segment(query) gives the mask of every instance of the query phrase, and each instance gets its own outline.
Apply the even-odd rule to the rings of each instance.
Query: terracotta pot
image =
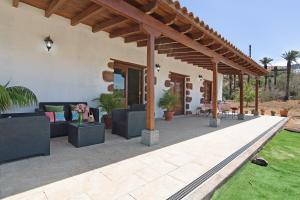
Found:
[[[280,116],[283,117],[288,117],[288,110],[286,109],[282,110],[280,110]]]
[[[112,127],[112,116],[110,115],[104,115],[103,118],[106,130],[107,129],[111,129]]]
[[[165,120],[170,121],[173,119],[174,113],[173,111],[164,111],[164,114]]]

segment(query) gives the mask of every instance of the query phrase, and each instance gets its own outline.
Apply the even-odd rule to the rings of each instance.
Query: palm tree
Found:
[[[290,50],[292,51],[284,52],[286,53],[282,54],[282,58],[284,58],[287,62],[287,76],[286,89],[285,100],[288,100],[289,98],[290,93],[289,90],[290,79],[291,67],[292,63],[297,61],[297,58],[300,58],[300,52],[298,51]]]
[[[34,105],[37,103],[37,99],[35,95],[32,91],[27,88],[20,86],[13,86],[9,87],[9,83],[11,82],[8,82],[4,85],[0,85],[0,113],[2,113],[6,111],[13,106],[25,107],[26,106]]]
[[[264,58],[259,61],[263,64],[263,65],[266,70],[268,68],[268,64],[269,64],[274,60],[272,58],[264,57]],[[267,85],[268,80],[266,79],[268,79],[268,75],[266,73],[265,78],[265,88],[264,86],[265,90]]]

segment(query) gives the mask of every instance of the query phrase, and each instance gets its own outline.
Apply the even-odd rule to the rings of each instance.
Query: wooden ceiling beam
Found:
[[[187,34],[187,36],[188,36],[194,40],[199,41],[205,37],[205,34],[201,32],[201,33]]]
[[[178,42],[173,40],[169,38],[163,37],[159,38],[158,37],[155,41],[156,46],[157,45],[164,44],[179,43]],[[137,45],[138,47],[142,47],[147,46],[147,40],[143,40],[145,41],[138,41]]]
[[[129,4],[125,1],[117,0],[111,1],[113,0],[90,0],[92,1],[106,7],[112,11],[132,20],[139,24],[143,24],[149,26],[158,31],[163,35],[177,41],[186,46],[192,49],[202,53],[219,61],[231,67],[236,69],[241,70],[245,73],[249,73],[253,75],[257,75],[253,72],[245,69],[240,66],[236,63],[220,55],[214,51],[200,44],[184,34],[182,34],[170,27],[155,18],[151,16],[146,14],[137,8]]]
[[[200,40],[200,43],[205,46],[207,47],[212,45],[216,42],[212,39],[207,39],[209,40]]]
[[[155,11],[158,7],[159,5],[159,1],[157,0],[153,0],[155,1],[152,1],[144,6],[141,10],[146,14],[149,15],[155,12]]]
[[[19,5],[20,0],[12,0],[12,4],[14,8],[15,6],[17,8]]]
[[[211,59],[205,56],[198,56],[200,55],[196,56],[194,55],[190,56],[186,55],[184,56],[174,56],[175,59],[190,59],[188,58],[193,59],[197,58],[200,59],[198,58],[205,59]]]
[[[218,51],[219,54],[223,56],[229,53],[230,51],[229,50],[224,48],[222,51]]]
[[[98,23],[92,27],[92,32],[98,32],[108,28],[111,28],[125,21],[127,19],[121,16],[116,16],[118,17],[113,17],[112,19],[103,21],[103,22]]]
[[[191,51],[193,52],[183,52],[171,53],[167,54],[168,57],[181,56],[190,56],[188,55],[193,56],[198,56],[198,55],[202,56],[204,55],[196,51]]]
[[[47,18],[51,16],[58,8],[64,4],[67,0],[52,0],[49,5],[45,11],[45,17],[47,17]]]
[[[162,50],[158,50],[158,53],[161,54],[177,53],[182,52],[195,52],[193,49],[189,48],[182,48],[180,49],[174,49]]]
[[[189,32],[193,30],[193,26],[191,25],[186,25],[176,28],[176,30],[183,34],[189,33]]]
[[[175,23],[177,18],[177,17],[176,13],[175,15],[171,15],[162,20],[162,24],[163,22],[164,24],[169,26]]]
[[[217,51],[223,49],[223,46],[220,44],[213,44],[210,46],[208,47],[214,51]]]
[[[177,49],[186,48],[186,46],[185,46],[180,43],[172,43],[170,44],[159,44],[155,46],[155,50],[159,50],[172,49]]]
[[[123,28],[115,30],[114,31],[110,33],[110,38],[114,38],[128,35],[142,32],[140,30],[140,28],[137,24],[137,26],[132,26],[127,28]]]
[[[132,35],[125,37],[124,41],[126,42],[124,43],[136,42],[145,41],[143,40],[147,39],[147,35],[140,33],[142,34],[138,34]]]
[[[82,11],[82,12],[75,16],[71,19],[71,25],[73,26],[77,25],[83,21],[97,14],[103,10],[105,9],[97,4],[93,4],[86,9]]]

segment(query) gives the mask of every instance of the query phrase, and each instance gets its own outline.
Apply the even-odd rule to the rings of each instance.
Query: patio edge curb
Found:
[[[254,155],[261,150],[263,145],[266,143],[281,130],[288,121],[288,118],[284,118],[276,124],[236,151],[228,157],[209,170],[205,173],[183,188],[168,198],[168,200],[191,199],[210,199],[214,192],[221,186],[241,167]]]

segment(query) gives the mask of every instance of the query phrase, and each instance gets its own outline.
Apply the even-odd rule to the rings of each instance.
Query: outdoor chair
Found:
[[[119,109],[113,110],[112,115],[112,134],[114,134],[119,135],[128,139],[141,136],[142,130],[146,129],[146,114],[145,105],[133,105],[128,109]]]
[[[220,116],[221,120],[223,118],[227,119],[225,118],[229,117],[230,113],[230,105],[226,103],[221,103],[217,105],[219,106],[218,107],[221,117]]]
[[[33,156],[44,155],[50,155],[50,127],[49,120],[45,116],[38,113],[14,113],[12,114],[2,114],[0,117],[0,163],[10,161],[16,160]]]
[[[202,115],[205,116],[209,116],[211,113],[212,107],[211,109],[211,104],[206,103],[204,104],[203,104],[199,107],[197,109],[196,114],[200,116]]]

